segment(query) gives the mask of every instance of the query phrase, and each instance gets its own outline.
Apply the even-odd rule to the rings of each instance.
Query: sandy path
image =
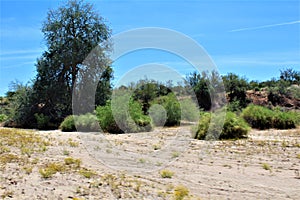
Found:
[[[159,128],[150,133],[111,135],[97,135],[89,133],[62,133],[58,131],[49,131],[34,133],[51,142],[44,152],[36,152],[30,155],[29,161],[38,160],[32,165],[32,173],[26,174],[23,169],[26,164],[14,162],[8,163],[0,169],[0,196],[6,199],[151,199],[175,199],[175,188],[181,184],[189,190],[189,199],[300,199],[300,129],[281,131],[276,130],[260,131],[252,130],[247,140],[227,141],[217,141],[213,142],[193,140],[189,138],[189,127],[180,127],[178,128]],[[38,170],[50,163],[64,163],[64,159],[70,157],[81,160],[80,168],[55,173],[51,178],[42,178]],[[175,173],[171,178],[162,178],[160,172],[163,168]],[[96,173],[90,179],[79,174],[84,168]],[[12,148],[11,152],[18,154],[18,151]]]

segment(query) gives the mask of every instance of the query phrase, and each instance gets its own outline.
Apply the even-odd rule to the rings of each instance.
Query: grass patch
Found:
[[[178,185],[180,186],[176,186],[174,190],[174,196],[175,200],[182,200],[186,197],[189,196],[189,192],[188,188],[182,185]]]
[[[65,158],[64,161],[66,165],[71,165],[77,168],[79,168],[81,164],[81,160],[80,159],[76,159],[71,157],[67,157],[69,158]]]
[[[160,170],[160,174],[162,178],[172,178],[174,174],[175,173],[169,170],[165,169],[161,171]]]
[[[266,163],[263,163],[262,166],[263,169],[271,171],[272,170],[270,165]]]
[[[58,172],[62,172],[65,171],[65,167],[60,163],[51,163],[47,164],[44,168],[40,168],[39,171],[39,172],[42,177],[43,178],[47,179],[52,177],[52,176]]]
[[[91,170],[83,168],[84,169],[80,169],[79,172],[79,174],[85,177],[86,178],[90,178],[97,175],[97,173]]]

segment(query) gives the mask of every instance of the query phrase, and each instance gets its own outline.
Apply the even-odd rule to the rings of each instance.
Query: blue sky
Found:
[[[266,80],[279,76],[279,69],[290,67],[300,71],[300,0],[224,0],[198,1],[194,0],[180,1],[173,0],[151,1],[120,1],[112,0],[100,1],[91,1],[115,34],[135,28],[148,27],[159,27],[172,29],[187,35],[198,42],[204,48],[214,61],[222,75],[232,71],[251,80]],[[45,19],[48,10],[57,8],[64,1],[42,0],[20,1],[6,0],[0,0],[0,95],[4,95],[8,91],[10,82],[16,80],[25,83],[33,79],[35,75],[35,62],[45,49],[45,44],[41,30],[42,23]],[[136,66],[153,62],[167,63],[174,67],[183,67],[187,64],[177,57],[163,52],[147,50],[130,54],[119,60],[114,64],[116,80],[129,70]]]

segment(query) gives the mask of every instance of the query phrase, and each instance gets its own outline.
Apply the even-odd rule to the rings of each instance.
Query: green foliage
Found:
[[[252,128],[265,129],[271,128],[272,126],[273,113],[272,110],[268,109],[268,108],[251,104],[252,105],[250,105],[242,111],[242,117],[249,123]]]
[[[151,106],[148,112],[150,117],[151,117],[152,121],[155,126],[164,126],[167,119],[167,114],[163,106],[156,104],[155,104]]]
[[[181,112],[182,120],[190,121],[191,122],[195,122],[199,120],[199,109],[195,103],[190,99],[182,99],[184,100],[180,100]]]
[[[274,114],[272,124],[273,124],[273,128],[282,129],[287,129],[296,128],[297,123],[299,119],[295,112],[288,111],[286,112],[282,111],[278,108],[273,111]]]
[[[248,135],[247,134],[250,129],[250,128],[243,118],[237,116],[235,113],[231,112],[227,112],[224,125],[223,128],[220,138],[221,139],[234,139],[243,138]]]
[[[88,113],[84,115],[74,116],[72,115],[65,118],[65,120],[61,123],[60,128],[61,130],[66,132],[75,131],[78,129],[78,131],[85,132],[89,132],[98,131],[99,127],[98,120],[96,116],[90,113]]]
[[[201,73],[203,74],[199,74],[196,72],[193,73],[187,76],[187,81],[193,89],[195,93],[198,103],[199,107],[205,110],[210,110],[212,105],[211,100],[210,93],[210,89],[208,84],[209,82],[209,78],[207,73],[205,72]]]
[[[77,0],[70,0],[64,5],[55,10],[50,10],[42,27],[42,31],[48,48],[38,60],[36,65],[37,71],[37,75],[33,82],[32,88],[28,91],[22,91],[22,95],[17,94],[16,106],[12,107],[17,111],[12,113],[12,119],[14,123],[21,127],[38,128],[47,128],[47,124],[53,128],[57,128],[64,118],[72,113],[72,100],[77,100],[78,108],[90,106],[92,112],[93,108],[89,101],[91,95],[87,95],[88,90],[84,90],[82,84],[91,85],[89,89],[93,89],[91,83],[95,83],[96,96],[96,103],[101,105],[105,103],[109,96],[111,87],[110,82],[112,75],[112,71],[108,57],[105,52],[109,51],[109,43],[103,42],[110,37],[111,32],[102,19],[94,9],[92,5],[83,1]],[[89,53],[101,43],[101,47],[97,48],[97,53],[89,56]],[[72,98],[72,92],[79,96],[80,98]],[[82,64],[88,57],[91,62]],[[49,124],[45,122],[49,120]],[[49,117],[48,120],[45,116]]]
[[[230,73],[225,76],[222,77],[223,79],[224,84],[226,92],[227,92],[230,104],[232,102],[239,102],[239,107],[246,107],[246,106],[248,103],[248,101],[246,97],[246,92],[249,87],[250,87],[246,79],[247,78],[242,78],[235,74],[231,73]]]
[[[19,127],[28,127],[32,128],[32,125],[35,124],[35,118],[33,114],[31,114],[32,101],[31,100],[32,91],[32,87],[17,82],[13,82],[11,86],[12,91],[7,92],[7,99],[8,103],[7,107],[8,119],[8,126]]]
[[[160,173],[161,177],[164,178],[172,178],[174,174],[175,173],[169,170],[165,169],[163,170],[161,170]]]
[[[47,128],[50,120],[50,117],[43,115],[45,114],[40,114],[36,113],[34,115],[36,119],[37,123],[37,128],[39,129],[43,129]]]
[[[280,79],[287,82],[291,85],[292,84],[299,84],[300,82],[300,71],[293,70],[292,68],[286,68],[288,69],[280,70]]]
[[[224,124],[221,131],[217,130],[218,124],[222,123],[222,119],[223,117],[221,114],[217,113],[218,114],[204,113],[200,118],[199,123],[197,129],[193,131],[195,131],[195,138],[198,139],[235,139],[242,138],[246,137],[248,132],[250,128],[246,122],[240,117],[238,117],[235,113],[231,112],[227,112],[225,117]],[[212,115],[215,117],[214,122],[211,121]],[[209,127],[211,132],[209,133],[208,134],[209,129]]]
[[[112,107],[112,102],[109,100],[105,106],[98,106],[96,109],[96,113],[101,129],[106,132],[112,133],[135,132],[139,132],[148,131],[152,130],[152,125],[150,117],[143,114],[142,107],[140,103],[130,98],[128,108],[124,107],[123,104],[129,98],[125,95],[114,98],[115,102]],[[115,119],[114,117],[115,114]]]
[[[73,115],[69,115],[71,116],[66,117],[62,123],[61,123],[59,128],[63,131],[66,132],[76,131],[75,123],[74,121],[74,117]]]
[[[145,79],[147,80],[140,80],[138,83],[134,84],[131,85],[131,89],[134,89],[134,95],[133,93],[134,99],[140,102],[141,102],[144,114],[148,114],[148,111],[151,105],[151,101],[160,96],[164,96],[172,92],[171,91],[168,87],[167,87],[160,83],[153,80],[149,80]]]
[[[175,126],[180,124],[181,116],[181,109],[180,104],[175,95],[174,94],[170,94],[166,96],[162,96],[158,98],[154,101],[151,103],[156,104],[158,104],[164,107],[165,111],[166,111],[167,117],[165,124],[165,126]]]
[[[0,114],[0,123],[6,121],[8,118],[5,114]]]
[[[177,185],[179,186],[176,186],[174,190],[174,194],[175,200],[182,200],[186,197],[189,196],[189,192],[188,188],[182,185]]]
[[[254,128],[263,129],[275,128],[280,129],[286,129],[295,128],[297,124],[299,119],[298,118],[297,113],[289,111],[289,112],[282,111],[279,109],[271,110],[267,108],[261,106],[253,105],[249,105],[248,107],[244,109],[242,113],[242,117]]]

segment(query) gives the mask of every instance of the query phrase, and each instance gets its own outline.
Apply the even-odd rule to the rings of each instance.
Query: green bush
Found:
[[[126,100],[126,96],[120,96],[115,99],[116,102],[114,107],[111,106],[111,101],[108,101],[105,106],[100,106],[96,108],[96,113],[100,126],[103,131],[111,133],[138,132],[148,131],[152,130],[152,125],[150,117],[143,114],[142,107],[140,103],[131,99],[129,100],[128,112],[122,105]],[[116,118],[114,120],[113,112]]]
[[[0,114],[0,123],[6,121],[8,117],[4,114]]]
[[[257,128],[263,130],[263,129],[267,129],[272,127],[274,113],[269,109],[265,107],[255,105],[251,104],[242,111],[242,116],[248,123],[252,128]]]
[[[181,116],[182,120],[193,122],[195,122],[199,120],[199,109],[197,105],[190,99],[182,99],[184,100],[180,100],[181,112]]]
[[[272,122],[273,126],[271,127],[278,129],[287,129],[296,128],[297,122],[297,115],[295,115],[295,112],[288,111],[288,112],[281,111],[278,109],[277,108],[274,112],[273,120]]]
[[[152,121],[155,126],[164,126],[167,118],[167,114],[163,106],[156,104],[155,104],[151,106],[148,112],[150,117],[151,117]]]
[[[61,130],[66,132],[75,131],[78,129],[78,131],[85,132],[89,132],[98,131],[99,127],[98,120],[96,116],[90,113],[87,113],[87,114],[76,116],[72,115],[65,118],[63,122],[61,123],[60,128]]]
[[[74,117],[75,116],[71,115],[67,117],[66,117],[62,123],[61,123],[59,128],[63,131],[65,132],[69,132],[76,131],[75,123],[74,121]]]
[[[180,124],[181,116],[181,109],[180,104],[174,94],[170,94],[166,96],[162,96],[156,99],[151,103],[154,104],[158,104],[164,107],[165,110],[167,114],[167,119],[165,123],[166,126],[175,126]]]
[[[238,117],[235,113],[231,112],[227,112],[225,117],[224,124],[221,131],[219,129],[218,131],[219,124],[223,122],[223,115],[218,113],[214,114],[208,113],[204,113],[200,118],[199,123],[197,127],[194,131],[195,131],[195,139],[204,139],[208,140],[213,139],[232,139],[245,138],[250,128],[246,122],[240,117]],[[214,116],[214,120],[212,123],[211,119],[213,115]],[[210,132],[208,133],[209,129],[210,127]]]
[[[271,128],[282,129],[286,129],[295,128],[296,126],[299,122],[299,116],[296,112],[288,111],[282,111],[278,108],[274,109],[276,110],[271,110],[265,107],[254,105],[249,105],[248,107],[244,109],[242,113],[242,117],[249,123],[251,127],[261,129],[267,129]]]
[[[34,115],[37,122],[37,128],[40,129],[46,129],[48,127],[50,119],[50,117],[46,116],[45,115],[41,113],[42,114],[35,113]]]

